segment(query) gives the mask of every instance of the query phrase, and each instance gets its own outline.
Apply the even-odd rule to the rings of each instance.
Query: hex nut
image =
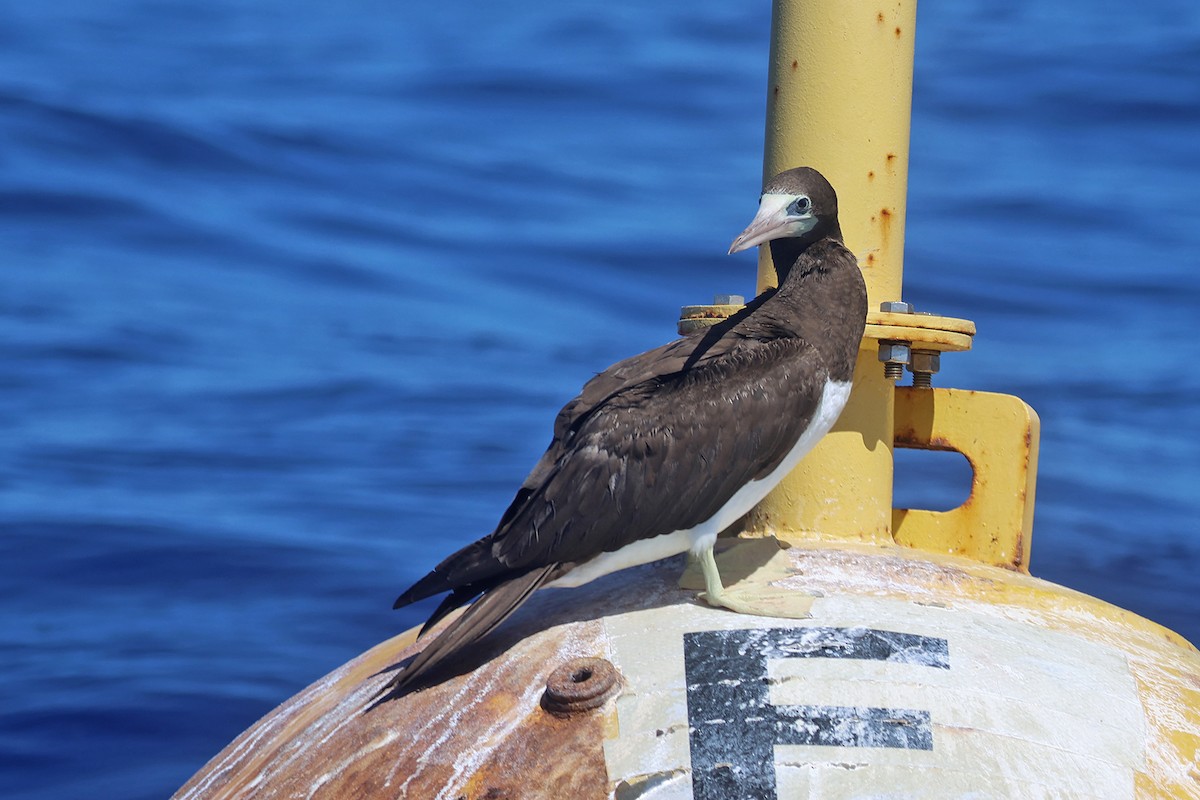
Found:
[[[909,370],[914,373],[922,372],[923,373],[934,374],[938,372],[940,368],[940,352],[933,350],[922,350],[912,350],[909,365]]]
[[[913,306],[909,303],[902,301],[885,301],[880,304],[880,311],[894,313],[913,313]]]
[[[881,340],[879,344],[879,362],[905,364],[909,363],[911,356],[911,351],[909,343],[903,342],[885,340]]]

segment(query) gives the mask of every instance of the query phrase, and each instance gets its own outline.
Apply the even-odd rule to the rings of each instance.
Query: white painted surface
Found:
[[[779,798],[1133,798],[1134,772],[1143,764],[1146,725],[1136,686],[1123,653],[1116,648],[1010,619],[985,607],[944,609],[890,598],[851,596],[817,598],[810,620],[802,622],[746,616],[695,606],[672,607],[667,613],[651,609],[609,617],[604,623],[614,663],[630,682],[617,707],[620,735],[605,745],[610,780],[634,783],[642,776],[659,776],[640,797],[669,800],[692,798],[682,637],[685,631],[750,628],[865,627],[948,639],[950,669],[865,660],[808,658],[770,661],[773,705],[865,706],[927,710],[933,722],[933,750],[813,746],[775,746],[775,760]]]

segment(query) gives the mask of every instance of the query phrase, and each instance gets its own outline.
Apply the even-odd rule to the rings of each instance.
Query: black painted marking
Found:
[[[685,666],[694,800],[761,800],[777,797],[773,747],[778,744],[822,745],[844,747],[881,747],[931,750],[933,746],[930,712],[921,710],[824,706],[773,706],[769,701],[767,660],[782,658],[843,658],[913,664],[949,669],[948,641],[940,638],[862,628],[805,627],[789,629],[772,628],[684,633]]]

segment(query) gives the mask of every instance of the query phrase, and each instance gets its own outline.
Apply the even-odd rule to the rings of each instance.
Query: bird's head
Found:
[[[731,254],[777,239],[791,238],[814,241],[825,236],[841,237],[837,216],[837,200],[835,190],[817,170],[807,167],[799,167],[782,172],[767,181],[763,188],[758,212],[750,224],[733,242],[729,250]]]

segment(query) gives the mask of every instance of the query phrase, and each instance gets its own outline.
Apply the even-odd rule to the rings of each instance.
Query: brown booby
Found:
[[[500,624],[540,587],[575,587],[614,571],[689,551],[697,555],[704,573],[707,603],[754,613],[724,591],[712,552],[716,537],[766,496],[832,426],[846,403],[866,316],[866,288],[855,258],[842,242],[834,189],[818,171],[803,167],[782,172],[765,183],[756,217],[731,245],[730,254],[769,242],[781,285],[763,292],[735,315],[710,328],[617,363],[595,377],[557,414],[551,445],[528,476],[492,533],[448,557],[397,599],[395,608],[450,591],[423,627],[422,634],[450,612],[479,598],[392,678],[379,694],[396,696],[423,683],[430,671]]]

